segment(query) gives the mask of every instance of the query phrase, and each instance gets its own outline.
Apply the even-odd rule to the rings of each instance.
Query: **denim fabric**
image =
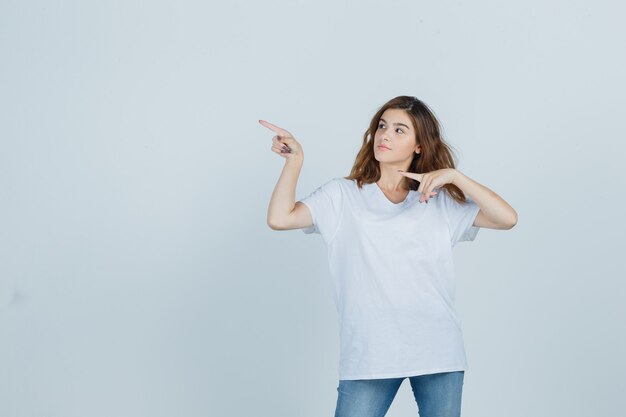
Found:
[[[401,384],[406,377],[398,378],[354,380],[340,380],[337,388],[338,394],[335,417],[383,417],[387,412]],[[412,389],[419,412],[419,417],[460,417],[464,371],[455,371],[414,376],[409,378]]]

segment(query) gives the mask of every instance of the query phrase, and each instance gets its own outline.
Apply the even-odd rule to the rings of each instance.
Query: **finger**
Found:
[[[437,181],[437,177],[436,176],[432,176],[429,180],[426,185],[427,186],[425,190],[427,195],[430,195],[434,189]]]
[[[292,135],[289,132],[273,124],[263,120],[259,120],[259,123],[271,130],[275,132],[280,136],[284,136],[289,137]]]
[[[273,144],[272,149],[277,151],[280,152],[291,152],[291,149],[287,146],[283,144],[278,143],[274,145]]]
[[[428,193],[436,195],[439,190],[440,190],[441,187],[442,186],[437,184],[436,178],[433,178],[429,184],[428,185]]]
[[[424,186],[423,191],[422,191],[425,196],[428,196],[430,192],[432,187],[433,179],[430,177],[428,177],[424,182]]]
[[[420,195],[420,202],[425,202],[427,203],[430,198],[431,198],[438,193],[435,192],[431,192],[427,193],[424,193]]]
[[[272,142],[276,145],[280,145],[284,144],[284,138],[281,138],[281,137],[277,135],[272,138]]]
[[[429,193],[425,192],[421,192],[420,197],[420,201],[423,202],[427,202],[427,200],[432,196]]]
[[[281,153],[294,153],[292,149],[285,145],[278,144],[278,145],[272,147],[272,149],[277,151]]]
[[[281,155],[283,155],[287,157],[289,157],[295,154],[291,149],[283,148],[281,148],[280,151]]]
[[[296,140],[293,137],[289,136],[282,136],[284,137],[279,137],[280,142],[286,144],[288,147],[288,144],[292,143]]]
[[[414,179],[421,182],[424,174],[418,173],[414,173],[402,171],[399,170],[398,172],[404,176]]]
[[[291,143],[293,144],[294,143],[294,139],[292,138],[279,138],[280,144],[285,146],[290,149],[292,148],[288,145]]]
[[[278,149],[284,149],[287,151],[291,152],[291,148],[279,137],[278,136],[274,136],[272,139],[273,145],[278,147]]]
[[[279,145],[284,148],[291,151],[292,148],[286,143],[284,141],[280,141],[279,143],[278,141],[278,145]]]
[[[280,155],[281,156],[285,157],[290,154],[289,152],[283,149],[279,149],[272,147],[272,151]]]
[[[425,182],[427,178],[424,174],[421,179],[420,181],[419,179],[420,185],[418,187],[417,191],[421,193],[425,192],[424,191],[424,188]]]
[[[424,196],[426,202],[428,202],[428,200],[434,197],[437,193],[435,192],[429,192],[425,194],[425,198]]]

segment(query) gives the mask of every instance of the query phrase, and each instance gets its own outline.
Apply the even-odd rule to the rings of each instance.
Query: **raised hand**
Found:
[[[399,170],[398,171],[403,175],[421,182],[417,191],[421,193],[420,198],[420,202],[427,202],[427,200],[438,193],[433,190],[437,190],[446,184],[453,182],[458,172],[452,168],[445,168],[425,173],[412,173]]]
[[[276,134],[272,139],[272,145],[271,150],[285,158],[298,157],[303,157],[303,152],[301,146],[291,133],[286,130],[272,124],[264,120],[259,120],[260,124],[275,132]]]

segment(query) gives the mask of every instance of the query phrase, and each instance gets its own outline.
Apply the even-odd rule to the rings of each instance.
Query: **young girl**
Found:
[[[273,230],[303,229],[303,233],[319,233],[327,245],[329,267],[339,319],[340,341],[339,385],[335,416],[381,417],[385,415],[404,379],[409,378],[421,417],[460,417],[463,376],[467,366],[460,320],[454,306],[455,281],[452,248],[457,242],[474,240],[480,228],[511,229],[517,222],[517,212],[496,193],[455,169],[455,163],[451,150],[441,136],[439,123],[427,105],[415,97],[399,96],[387,102],[377,111],[364,135],[363,142],[349,176],[333,178],[299,201],[295,202],[296,185],[304,158],[302,147],[289,132],[263,120],[258,122],[274,131],[272,150],[287,160],[272,195],[266,221]]]

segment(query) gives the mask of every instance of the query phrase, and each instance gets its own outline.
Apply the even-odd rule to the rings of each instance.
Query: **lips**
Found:
[[[383,145],[378,145],[378,148],[381,148],[389,150],[391,149]]]

